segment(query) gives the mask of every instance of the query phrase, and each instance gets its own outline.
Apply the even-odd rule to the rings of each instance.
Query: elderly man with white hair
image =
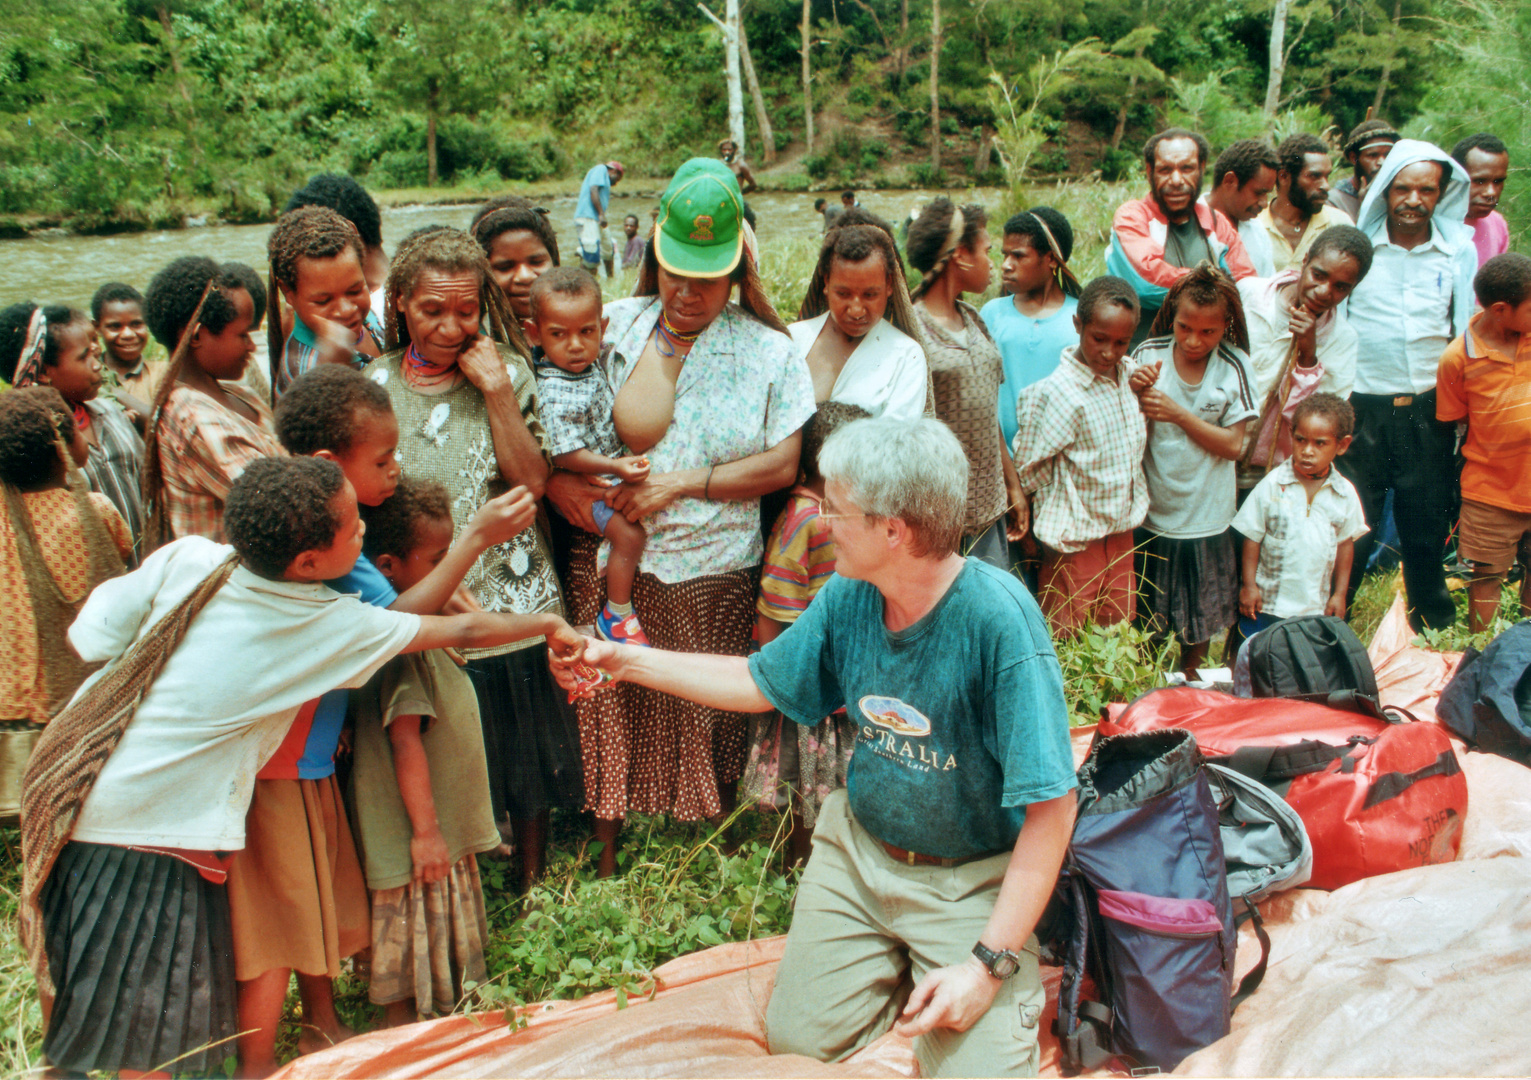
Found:
[[[1075,781],[1060,670],[1043,617],[1028,591],[1011,575],[958,553],[966,506],[967,460],[956,437],[939,421],[878,418],[851,422],[827,440],[819,459],[826,486],[821,512],[837,547],[837,572],[792,627],[751,658],[676,653],[589,641],[584,660],[613,676],[726,710],[757,713],[775,708],[808,726],[844,706],[860,726],[846,786],[824,803],[767,1014],[769,1049],[837,1061],[893,1027],[914,1040],[923,1076],[1035,1075],[1038,1065],[1037,1027],[1044,1001],[1033,931],[1053,888],[1073,824]],[[573,670],[554,661],[560,683],[575,685]]]

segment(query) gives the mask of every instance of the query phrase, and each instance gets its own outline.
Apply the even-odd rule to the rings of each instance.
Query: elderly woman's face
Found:
[[[695,278],[672,274],[661,266],[658,270],[658,292],[666,317],[673,328],[682,333],[696,333],[710,325],[722,312],[729,300],[733,283],[728,276],[714,278]]]
[[[412,292],[398,300],[399,314],[408,327],[410,339],[422,357],[432,363],[447,364],[455,362],[465,346],[478,335],[481,312],[479,276],[471,270],[455,271],[424,269]]]

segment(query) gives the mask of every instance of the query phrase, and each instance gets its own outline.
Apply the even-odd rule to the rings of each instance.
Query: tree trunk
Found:
[[[427,187],[436,187],[438,180],[437,112],[439,88],[435,79],[430,78],[427,85]]]
[[[802,78],[805,124],[805,142],[807,154],[812,154],[814,147],[814,114],[812,98],[810,53],[811,45],[811,0],[803,0],[802,9],[801,37]]]
[[[1269,44],[1269,71],[1267,88],[1263,112],[1268,120],[1274,118],[1279,104],[1285,65],[1284,42],[1290,0],[1275,0]]]
[[[752,100],[757,123],[762,141],[763,160],[767,164],[773,164],[776,159],[775,138],[756,73],[741,15],[737,25],[739,34],[739,52],[747,84]]]
[[[159,4],[157,8],[157,13],[166,41],[166,46],[179,94],[188,107],[192,104],[192,97],[184,76],[184,71],[173,26],[172,16],[167,4]],[[195,120],[188,112],[186,120],[189,126]]]
[[[903,88],[908,56],[909,8],[909,0],[901,0],[900,17],[900,43],[897,49],[896,70],[896,90],[901,95]]]
[[[1370,115],[1375,116],[1380,114],[1387,90],[1398,47],[1397,37],[1401,26],[1402,0],[1395,0],[1392,20],[1394,28],[1388,56],[1383,66]]]
[[[740,24],[739,0],[727,0],[725,12],[726,29],[725,34],[725,73],[727,88],[730,136],[737,146],[739,155],[743,157],[745,150],[745,132],[738,29]]]
[[[1130,75],[1128,88],[1119,107],[1110,147],[1113,152],[1119,149],[1124,136],[1129,108],[1134,97],[1139,76],[1135,72]],[[1146,25],[1150,14],[1150,0],[1143,0],[1140,25]],[[1146,45],[1140,45],[1135,51],[1134,57],[1135,61],[1141,61],[1144,55]]]
[[[986,123],[981,126],[980,140],[974,159],[973,172],[976,177],[981,177],[988,172],[991,164],[994,132],[991,127]]]
[[[932,0],[931,45],[930,89],[930,105],[931,127],[930,143],[931,165],[933,171],[938,171],[941,167],[941,140],[939,98],[939,61],[942,42],[941,9],[940,0]]]

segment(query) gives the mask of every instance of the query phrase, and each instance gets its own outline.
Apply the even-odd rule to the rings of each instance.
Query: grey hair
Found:
[[[965,517],[969,464],[960,442],[945,423],[927,417],[910,421],[885,417],[856,420],[838,429],[825,442],[818,459],[822,476],[844,487],[857,508],[872,518],[903,520],[915,537],[910,552],[918,557],[943,558],[959,550]]]

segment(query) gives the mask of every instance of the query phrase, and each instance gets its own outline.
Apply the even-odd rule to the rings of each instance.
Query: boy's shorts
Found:
[[[1470,564],[1482,575],[1500,577],[1517,561],[1526,565],[1531,559],[1531,513],[1523,513],[1463,498],[1460,517],[1459,553],[1462,560]]]
[[[601,534],[605,535],[608,524],[615,514],[613,508],[603,500],[597,500],[591,504],[592,517]]]

